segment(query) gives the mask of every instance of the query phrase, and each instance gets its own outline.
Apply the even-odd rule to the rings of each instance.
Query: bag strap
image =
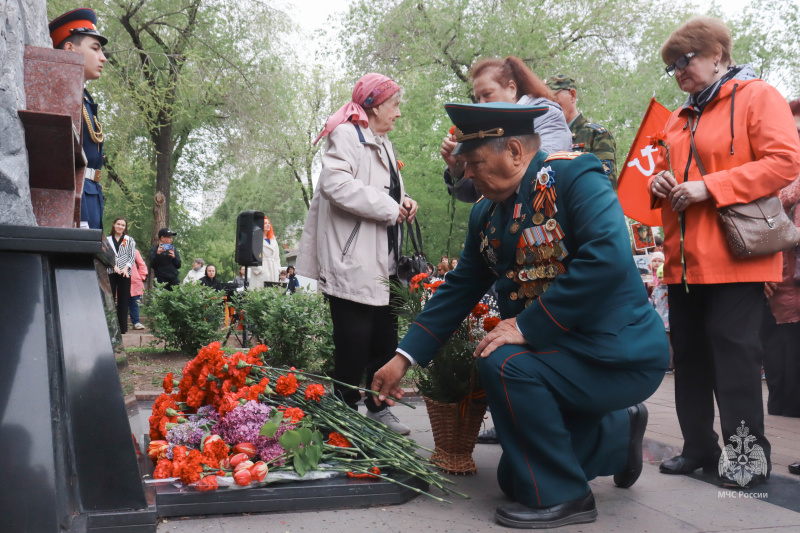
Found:
[[[417,218],[415,218],[413,227],[411,222],[406,221],[406,225],[408,226],[408,232],[409,238],[411,242],[415,252],[424,255],[422,239],[420,227]]]
[[[689,119],[690,142],[691,150],[694,158],[701,174],[701,176],[705,176],[707,173],[698,153],[696,147],[694,137],[695,122],[691,116]]]

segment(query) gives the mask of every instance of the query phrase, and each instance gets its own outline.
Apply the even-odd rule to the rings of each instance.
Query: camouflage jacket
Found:
[[[572,151],[593,153],[601,162],[615,191],[617,187],[616,143],[611,133],[600,125],[589,122],[580,112],[569,126],[572,133],[573,140]]]

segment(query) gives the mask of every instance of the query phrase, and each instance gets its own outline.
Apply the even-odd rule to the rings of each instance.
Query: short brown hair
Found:
[[[798,99],[790,102],[789,103],[790,108],[792,112],[793,116],[800,116],[800,99]]]
[[[526,95],[533,97],[543,97],[552,100],[555,93],[539,78],[530,70],[520,58],[513,56],[509,56],[504,59],[494,58],[483,59],[474,64],[470,70],[470,79],[474,81],[488,70],[492,68],[494,81],[502,85],[508,85],[509,81],[513,80],[517,87],[517,100]]]
[[[663,45],[661,51],[662,60],[668,65],[672,64],[681,56],[690,52],[694,52],[701,56],[713,55],[719,47],[721,51],[721,62],[725,65],[730,65],[734,63],[731,55],[732,47],[731,29],[721,19],[707,16],[698,16],[692,18],[673,32]]]

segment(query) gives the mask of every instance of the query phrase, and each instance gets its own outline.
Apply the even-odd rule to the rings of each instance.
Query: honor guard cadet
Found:
[[[107,60],[102,50],[109,40],[97,31],[97,17],[95,12],[88,8],[79,8],[66,13],[49,23],[49,29],[54,48],[80,53],[84,56],[84,83],[100,78],[103,66]],[[85,169],[83,190],[81,198],[81,227],[102,230],[104,200],[100,183],[101,171],[103,164],[103,131],[97,115],[98,107],[85,88],[82,115],[82,138],[83,150],[87,160],[87,168]]]
[[[453,152],[483,196],[471,210],[466,241],[458,264],[412,324],[392,360],[376,373],[372,386],[382,403],[388,396],[403,397],[399,381],[413,362],[426,366],[463,319],[495,281],[502,322],[477,345],[478,368],[503,451],[496,473],[501,490],[514,502],[498,506],[494,519],[507,527],[544,528],[593,521],[598,516],[588,480],[613,474],[616,485],[627,489],[638,479],[642,469],[642,441],[648,417],[643,401],[658,389],[669,363],[669,347],[662,323],[649,302],[631,255],[626,220],[603,167],[593,155],[570,152],[544,153],[532,128],[532,119],[546,109],[494,102],[490,104],[446,104],[446,110],[455,125],[458,144]]]
[[[577,98],[577,89],[574,79],[563,75],[556,75],[547,80],[548,87],[555,92],[555,101],[561,106],[573,137],[572,151],[592,153],[600,160],[603,166],[603,170],[616,190],[617,182],[616,144],[612,134],[602,126],[588,121],[578,110],[576,106]]]

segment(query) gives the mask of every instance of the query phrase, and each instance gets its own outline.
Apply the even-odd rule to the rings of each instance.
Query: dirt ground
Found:
[[[125,394],[130,394],[134,391],[148,391],[161,389],[161,384],[167,373],[172,372],[175,379],[180,379],[184,367],[191,357],[179,352],[161,352],[157,353],[135,352],[127,354],[127,366],[119,369],[120,380]]]

